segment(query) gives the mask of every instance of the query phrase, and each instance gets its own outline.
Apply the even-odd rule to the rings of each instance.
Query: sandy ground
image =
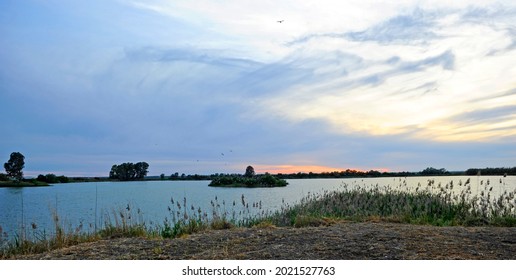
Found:
[[[323,259],[348,260],[355,259],[363,260],[372,259],[491,259],[495,260],[506,259],[516,259],[516,228],[486,227],[444,227],[424,226],[378,222],[355,223],[342,221],[328,226],[296,228],[237,228],[226,230],[215,230],[194,234],[180,238],[171,239],[117,238],[81,244],[41,254],[20,256],[15,259],[83,259],[104,260],[127,259],[245,259],[249,260],[294,259],[308,259],[312,260]]]

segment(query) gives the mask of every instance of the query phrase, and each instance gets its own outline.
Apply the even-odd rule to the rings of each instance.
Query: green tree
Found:
[[[17,181],[21,181],[23,178],[23,173],[22,171],[24,167],[24,161],[25,157],[20,153],[18,152],[15,152],[11,153],[9,161],[3,164],[6,171],[8,177],[10,177],[16,180]]]
[[[253,167],[252,166],[248,166],[246,169],[244,176],[247,177],[251,178],[252,177],[255,175],[255,171]]]
[[[134,178],[135,174],[134,168],[134,164],[129,162],[127,163],[123,163],[119,165],[114,165],[111,170],[110,175],[112,175],[111,178],[116,179],[118,179],[122,181],[126,181],[131,180]]]
[[[57,180],[61,183],[67,183],[71,180],[69,178],[63,175],[59,176],[58,175]]]
[[[58,181],[57,176],[54,174],[46,174],[45,177],[46,177],[46,181],[44,182],[51,183],[57,183]]]
[[[7,175],[3,173],[0,173],[0,181],[8,181],[9,179]]]
[[[38,181],[43,182],[47,182],[47,179],[45,175],[41,174],[39,174],[36,179]]]
[[[138,179],[145,179],[143,178],[147,175],[148,171],[149,164],[145,162],[139,162],[134,165],[135,174],[135,178]]]
[[[445,175],[450,173],[445,169],[444,168],[438,169],[431,167],[429,167],[420,172],[422,176],[423,175]]]
[[[144,179],[148,172],[147,170],[150,165],[145,162],[139,162],[135,164],[128,162],[127,163],[123,163],[119,165],[113,165],[109,174],[110,179],[117,179],[123,181],[135,180],[140,179]]]
[[[180,173],[176,172],[172,174],[171,173],[170,178],[171,180],[178,179],[179,178],[179,174]]]

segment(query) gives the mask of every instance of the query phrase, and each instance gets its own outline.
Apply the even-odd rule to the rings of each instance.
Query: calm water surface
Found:
[[[72,230],[83,224],[82,231],[93,231],[96,218],[98,227],[105,221],[107,215],[125,208],[129,205],[133,209],[140,209],[141,217],[148,223],[162,223],[166,217],[171,218],[167,209],[171,204],[171,198],[183,204],[185,198],[189,209],[193,205],[196,209],[200,207],[204,211],[209,212],[213,209],[211,203],[216,197],[222,209],[224,201],[227,212],[230,212],[234,201],[237,213],[241,208],[242,194],[247,204],[261,203],[263,212],[279,210],[283,204],[294,204],[307,195],[340,189],[346,184],[351,187],[359,186],[363,187],[388,186],[411,191],[418,187],[423,188],[427,187],[430,179],[434,181],[434,190],[439,184],[443,187],[453,181],[455,191],[459,191],[469,178],[473,193],[486,187],[493,187],[492,194],[496,195],[505,191],[514,191],[516,186],[516,176],[503,177],[499,176],[451,176],[445,177],[372,178],[362,179],[288,179],[289,185],[283,188],[216,188],[208,186],[209,181],[160,181],[81,183],[57,184],[49,187],[27,188],[0,188],[0,227],[10,235],[21,230],[23,224],[26,229],[31,229],[33,223],[39,231],[53,232],[53,213],[57,213],[62,223],[68,230]]]

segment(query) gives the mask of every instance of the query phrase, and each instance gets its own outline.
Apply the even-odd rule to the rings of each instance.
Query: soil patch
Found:
[[[329,259],[339,260],[396,259],[494,259],[516,259],[516,227],[439,227],[377,222],[358,223],[341,221],[327,226],[296,228],[236,228],[228,230],[213,230],[175,239],[115,238],[86,243],[41,254],[19,256],[15,259],[84,259],[103,260],[128,259],[188,259],[217,260],[230,259],[261,260],[282,259],[310,260]]]

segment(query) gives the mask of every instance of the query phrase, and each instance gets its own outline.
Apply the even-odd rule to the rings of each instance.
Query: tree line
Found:
[[[330,178],[357,178],[380,177],[397,177],[420,176],[462,175],[458,172],[450,172],[443,168],[438,169],[430,167],[418,172],[383,172],[375,170],[366,171],[362,171],[349,169],[341,171],[325,172],[318,173],[310,172],[306,173],[306,172],[291,173],[287,174],[279,173],[273,176],[282,179],[315,179],[319,178],[323,179]],[[248,177],[247,169],[245,174],[229,173],[216,173],[209,175],[192,174],[188,175],[183,173],[181,175],[177,172],[172,174],[167,178],[163,173],[160,179],[179,180],[212,180],[219,177]]]
[[[454,172],[450,172],[443,168],[437,168],[430,167],[418,172],[383,172],[376,170],[362,171],[349,169],[341,171],[326,172],[316,173],[311,172],[305,173],[301,172],[288,174],[278,174],[278,178],[289,179],[294,179],[317,178],[357,178],[380,177],[398,177],[421,176],[431,176],[454,175],[461,175]]]
[[[516,175],[516,167],[511,167],[513,168],[471,168],[467,170],[466,170],[465,174],[468,175],[505,175],[503,176],[510,175]]]

